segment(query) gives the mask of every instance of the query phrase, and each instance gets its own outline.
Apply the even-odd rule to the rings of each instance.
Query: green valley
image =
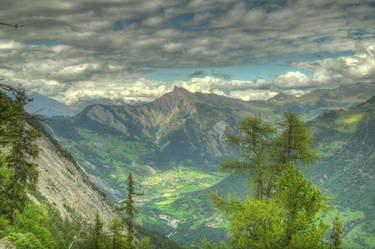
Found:
[[[362,244],[372,243],[369,228],[373,226],[371,215],[371,202],[360,202],[368,207],[359,207],[353,204],[360,201],[350,197],[364,190],[373,188],[352,179],[346,179],[358,173],[354,166],[345,166],[345,171],[339,170],[338,162],[347,165],[348,157],[353,158],[352,154],[345,150],[350,143],[353,147],[352,151],[358,151],[355,137],[359,134],[368,138],[373,136],[361,123],[370,118],[369,109],[358,109],[361,105],[354,107],[347,112],[338,110],[368,99],[374,88],[368,84],[365,93],[359,90],[364,84],[356,86],[345,87],[324,91],[316,91],[299,98],[281,94],[267,101],[259,101],[247,102],[210,94],[194,93],[178,88],[151,103],[138,106],[125,105],[117,106],[91,105],[74,117],[59,117],[48,120],[45,127],[74,157],[90,175],[90,179],[115,202],[124,198],[123,191],[126,185],[126,175],[130,172],[134,174],[137,187],[146,195],[136,200],[141,212],[138,221],[171,237],[186,244],[198,244],[205,237],[212,241],[218,241],[225,238],[225,224],[221,216],[212,209],[208,196],[210,192],[217,192],[222,196],[229,194],[243,198],[249,193],[244,179],[219,173],[219,161],[236,156],[228,146],[225,137],[226,132],[232,132],[238,121],[244,117],[258,114],[273,122],[278,122],[283,111],[295,111],[307,119],[311,119],[320,114],[324,115],[306,124],[314,135],[316,146],[321,152],[322,159],[319,164],[308,169],[305,175],[330,195],[336,195],[334,202],[343,215],[343,219],[350,225],[345,228],[345,241],[353,248],[360,248]],[[371,147],[361,147],[366,154],[353,154],[371,161]],[[349,187],[339,185],[349,181],[353,186],[353,191],[341,191]],[[358,242],[364,237],[368,239],[364,242]],[[372,175],[365,170],[362,174]],[[338,111],[327,112],[330,108]],[[328,217],[332,219],[333,211]]]

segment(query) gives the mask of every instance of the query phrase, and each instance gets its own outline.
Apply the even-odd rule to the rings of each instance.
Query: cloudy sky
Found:
[[[0,24],[0,75],[6,83],[27,89],[69,104],[79,100],[102,98],[122,99],[128,102],[150,101],[172,90],[174,86],[181,86],[191,91],[214,93],[245,100],[270,98],[279,92],[300,95],[317,88],[332,88],[341,85],[362,82],[375,82],[375,1],[357,0],[250,0],[59,0],[1,0],[0,22],[25,26],[17,29]]]

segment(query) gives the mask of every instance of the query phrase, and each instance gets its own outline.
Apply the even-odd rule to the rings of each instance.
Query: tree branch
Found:
[[[16,28],[21,28],[25,26],[23,25],[16,24],[12,24],[1,22],[0,21],[0,25],[2,25],[12,27],[18,29]]]

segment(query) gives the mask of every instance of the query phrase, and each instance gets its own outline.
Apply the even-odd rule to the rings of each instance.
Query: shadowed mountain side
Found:
[[[33,100],[34,101],[28,103],[25,107],[25,110],[30,113],[47,117],[60,116],[72,116],[77,113],[72,110],[66,105],[50,98],[46,97],[34,92],[30,96]]]

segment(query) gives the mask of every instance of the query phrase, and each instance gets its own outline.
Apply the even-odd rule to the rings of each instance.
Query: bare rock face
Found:
[[[16,249],[14,245],[12,244],[14,243],[9,242],[7,239],[7,237],[0,239],[0,249]]]
[[[36,143],[40,149],[39,156],[36,162],[38,164],[39,178],[37,186],[37,190],[47,199],[49,203],[58,209],[63,217],[69,219],[77,217],[88,223],[92,223],[95,217],[97,210],[104,223],[108,225],[116,215],[113,208],[103,194],[99,192],[83,170],[75,162],[70,160],[63,156],[53,144],[49,141],[47,137],[43,136],[36,141]],[[37,201],[35,197],[33,199]]]

